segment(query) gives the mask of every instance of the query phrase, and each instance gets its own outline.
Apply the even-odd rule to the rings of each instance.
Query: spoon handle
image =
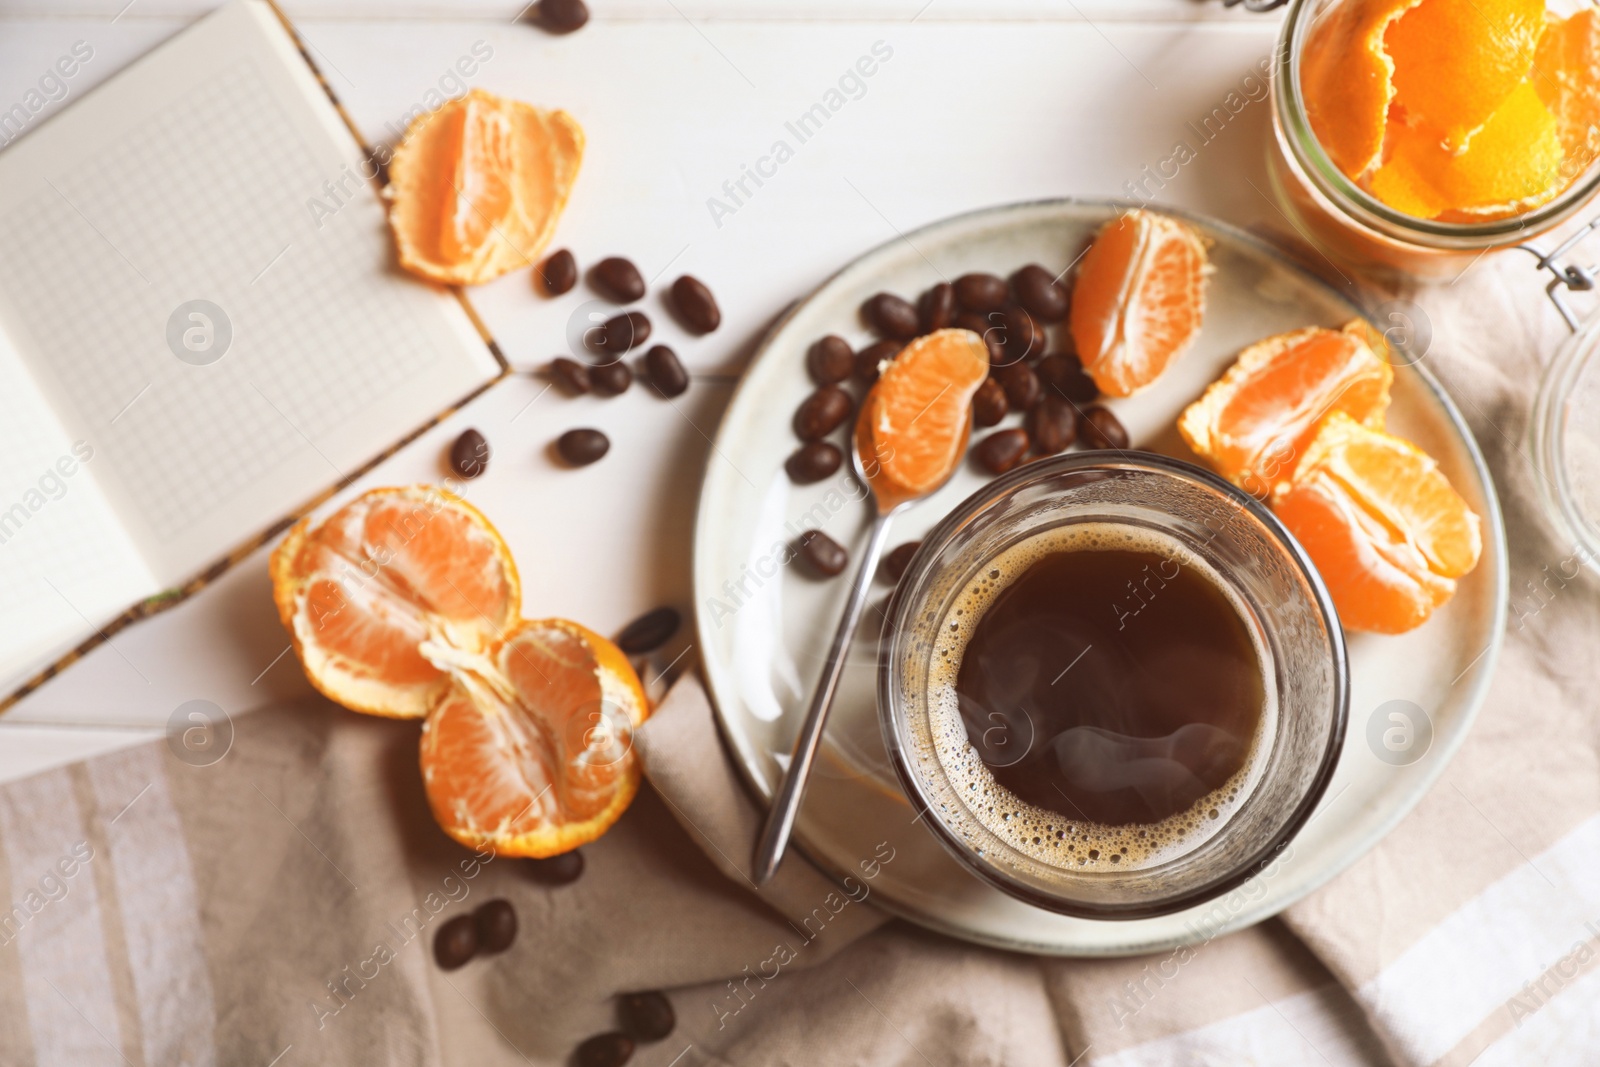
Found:
[[[861,554],[843,615],[840,620],[805,718],[796,739],[787,771],[773,799],[754,856],[753,881],[759,885],[768,882],[775,873],[785,853],[849,648],[864,608],[870,584],[888,533],[891,515],[885,513],[875,516],[866,546]]]

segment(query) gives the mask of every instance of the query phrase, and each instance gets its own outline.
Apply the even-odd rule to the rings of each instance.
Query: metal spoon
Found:
[[[868,540],[858,562],[844,613],[841,617],[808,710],[797,736],[787,771],[773,799],[754,856],[753,881],[760,886],[772,879],[785,853],[846,658],[866,602],[869,588],[894,515],[943,487],[960,464],[958,460],[938,483],[920,495],[882,496],[867,474],[860,435],[853,435],[850,451],[854,473],[872,495],[875,513]],[[964,456],[972,425],[969,415],[956,456]],[[875,469],[878,461],[875,455],[871,461]]]

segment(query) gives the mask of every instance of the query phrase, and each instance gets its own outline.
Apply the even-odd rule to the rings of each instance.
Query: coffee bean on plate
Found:
[[[550,886],[566,885],[574,882],[582,875],[585,865],[581,851],[575,849],[568,852],[541,859],[531,859],[526,861],[526,870],[537,881]]]
[[[643,359],[648,382],[661,397],[670,398],[678,396],[687,390],[689,383],[688,373],[672,349],[665,345],[658,344],[650,348]]]
[[[1024,309],[1019,306],[1010,306],[1003,313],[1007,353],[1012,361],[1037,358],[1044,355],[1046,346],[1046,336],[1044,328]]]
[[[1109,409],[1095,404],[1083,410],[1079,428],[1082,441],[1088,448],[1125,450],[1129,443],[1128,433],[1121,423]]]
[[[882,575],[891,583],[897,583],[903,575],[908,565],[921,543],[920,541],[911,541],[899,545],[885,556],[881,569]]]
[[[975,457],[984,468],[995,474],[1000,474],[1010,470],[1020,464],[1028,452],[1030,444],[1026,431],[1021,429],[1007,429],[991,433],[978,444],[974,451]]]
[[[1039,378],[1033,367],[1025,363],[1018,362],[997,369],[995,375],[1005,392],[1009,404],[1012,410],[1024,412],[1030,410],[1042,394],[1042,386]]]
[[[576,1067],[621,1067],[629,1061],[635,1049],[635,1041],[621,1032],[609,1032],[593,1036],[585,1040],[576,1050],[575,1059]]]
[[[618,1015],[622,1030],[639,1041],[658,1041],[669,1035],[675,1027],[676,1017],[671,1001],[662,993],[654,991],[647,991],[620,995],[618,1001]]]
[[[903,298],[892,293],[882,292],[869,298],[863,305],[861,311],[864,321],[884,338],[907,340],[917,337],[920,327],[920,320],[916,308]]]
[[[1042,322],[1053,323],[1061,321],[1069,311],[1069,290],[1056,281],[1054,275],[1043,267],[1036,264],[1031,264],[1021,268],[1011,276],[1011,288],[1018,302],[1035,318]]]
[[[1076,411],[1066,399],[1047,392],[1029,412],[1026,421],[1026,428],[1035,451],[1042,455],[1051,455],[1061,452],[1075,441],[1078,432]]]
[[[801,533],[796,542],[796,548],[800,557],[805,560],[815,574],[822,577],[835,577],[843,571],[848,562],[848,553],[845,548],[820,530],[810,529]]]
[[[714,331],[720,325],[721,319],[720,309],[710,289],[702,282],[690,275],[683,275],[675,281],[670,290],[677,315],[686,329],[695,334],[704,334]]]
[[[434,942],[434,956],[439,967],[445,970],[455,970],[469,962],[478,951],[479,944],[474,921],[471,915],[461,915],[447,921],[437,931]]]
[[[476,478],[486,471],[490,455],[490,447],[484,436],[475,429],[467,429],[461,433],[451,446],[449,453],[450,468],[460,477],[466,479]]]
[[[796,434],[802,441],[815,441],[821,439],[844,423],[849,416],[853,406],[850,395],[837,385],[827,385],[818,389],[800,405],[793,419],[793,427]]]
[[[979,335],[987,347],[991,364],[1001,367],[1010,361],[1006,354],[1005,343],[1006,334],[1003,316],[997,312],[986,314],[970,311],[962,311],[957,313],[952,323],[955,327],[968,330]]]
[[[574,467],[585,466],[599,460],[608,452],[610,445],[609,438],[602,432],[595,429],[581,428],[567,431],[558,438],[556,444],[557,451],[565,462]]]
[[[590,348],[598,353],[616,357],[644,343],[651,335],[652,325],[648,317],[642,311],[633,310],[613,317],[605,321],[599,331],[591,331],[588,335]]]
[[[1036,370],[1047,389],[1077,404],[1089,403],[1098,398],[1099,391],[1093,380],[1083,369],[1076,357],[1063,353],[1048,355],[1038,363]]]
[[[857,353],[854,360],[853,375],[857,381],[869,385],[876,381],[879,375],[881,363],[893,360],[904,346],[901,342],[892,340],[883,340],[868,346]]]
[[[947,328],[952,324],[956,310],[953,285],[946,282],[939,282],[923,293],[919,300],[920,331],[924,334]]]
[[[508,900],[497,899],[486,902],[473,912],[472,919],[475,929],[479,954],[494,954],[505,950],[514,942],[518,929],[518,920],[514,909]]]
[[[589,12],[584,0],[538,0],[534,7],[532,20],[548,32],[556,34],[565,34],[573,32],[585,25],[589,18]]]
[[[854,365],[855,354],[848,342],[835,335],[827,335],[812,344],[807,353],[806,363],[808,372],[814,382],[819,385],[835,384],[844,380],[851,375]]]
[[[591,286],[615,303],[629,303],[639,300],[645,295],[646,287],[643,277],[632,261],[624,257],[614,256],[603,259],[590,270],[589,277]]]
[[[611,397],[619,395],[627,390],[633,382],[633,372],[621,359],[593,366],[589,371],[591,385],[595,394],[604,397]]]
[[[1006,304],[1009,294],[1005,281],[997,276],[989,273],[968,273],[957,278],[954,284],[954,294],[958,303],[965,309],[982,313],[999,310]]]
[[[842,453],[838,447],[826,441],[814,441],[805,444],[788,458],[784,466],[791,480],[797,484],[810,484],[832,475],[840,468],[843,458]]]
[[[1011,409],[1005,392],[998,380],[991,376],[980,385],[973,397],[973,420],[977,427],[988,427],[998,424]]]
[[[616,643],[623,652],[632,655],[640,655],[651,652],[665,645],[677,631],[682,623],[680,613],[672,607],[661,607],[648,612],[629,623],[617,637]]]
[[[561,295],[571,290],[576,283],[578,272],[575,258],[569,250],[562,249],[553,253],[535,268],[535,276],[540,282],[545,293],[550,296]]]
[[[591,381],[589,368],[583,364],[566,357],[557,357],[551,361],[547,371],[549,378],[561,387],[564,392],[572,396],[583,395],[591,390]]]

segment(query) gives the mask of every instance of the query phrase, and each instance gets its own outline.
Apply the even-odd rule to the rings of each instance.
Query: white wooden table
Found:
[[[1161,199],[1253,228],[1283,229],[1263,172],[1268,116],[1256,65],[1272,51],[1279,17],[1223,10],[1219,0],[834,0],[811,5],[794,0],[592,0],[594,19],[578,34],[557,38],[515,21],[517,3],[341,0],[284,6],[368,139],[393,140],[396,125],[479,40],[494,50],[469,84],[574,113],[590,140],[578,186],[555,239],[585,266],[608,254],[630,255],[647,275],[666,272],[647,300],[659,329],[697,375],[692,390],[672,404],[637,386],[619,399],[564,398],[528,372],[565,350],[566,320],[587,296],[583,286],[554,302],[533,294],[526,270],[474,291],[472,298],[518,372],[348,490],[439,478],[443,448],[467,425],[485,432],[495,452],[490,471],[468,493],[508,537],[524,579],[524,614],[569,616],[607,634],[660,603],[690,611],[689,543],[700,476],[739,362],[772,316],[859,252],[943,216],[990,203],[1060,195],[1124,196],[1186,141],[1197,155],[1157,192]],[[309,692],[272,606],[264,550],[187,603],[123,632],[0,719],[0,781],[160,735],[179,704],[205,698],[234,713]],[[8,107],[79,39],[95,49],[56,111],[212,6],[183,0],[6,0],[0,3],[0,108]],[[724,308],[724,326],[706,339],[684,338],[661,308],[658,293],[681,271],[707,280]],[[804,144],[786,129],[875,47],[891,53]],[[598,426],[614,440],[605,461],[576,472],[549,459],[548,443],[572,426]],[[748,178],[737,202],[724,188],[759,163],[781,139],[795,151],[759,188]]]

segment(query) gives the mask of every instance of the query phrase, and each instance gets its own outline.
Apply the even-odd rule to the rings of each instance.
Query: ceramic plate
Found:
[[[859,896],[863,888],[883,907],[922,925],[973,941],[1027,952],[1068,955],[1149,953],[1262,921],[1326,882],[1379,840],[1409,811],[1443,770],[1484,698],[1502,637],[1507,588],[1504,536],[1498,503],[1482,460],[1456,409],[1424,366],[1397,367],[1388,428],[1426,448],[1484,521],[1484,557],[1450,602],[1422,627],[1403,636],[1351,635],[1349,647],[1352,675],[1351,719],[1338,771],[1318,810],[1277,865],[1231,896],[1165,917],[1114,922],[1064,917],[1018,902],[968,875],[915,818],[883,750],[874,694],[878,635],[890,587],[877,583],[844,674],[794,839],[809,857]],[[813,486],[793,486],[782,465],[797,444],[789,424],[795,408],[813,389],[803,364],[812,341],[835,332],[858,346],[870,340],[857,315],[864,299],[885,289],[912,298],[939,280],[981,269],[1005,276],[1030,261],[1063,270],[1120,205],[1104,201],[1054,200],[987,209],[941,221],[883,245],[850,264],[791,310],[768,334],[732,399],[716,440],[698,505],[694,568],[697,619],[707,681],[724,739],[753,792],[766,799],[774,792],[846,595],[848,578],[819,581],[784,563],[795,535],[814,526],[855,551],[863,542],[870,512],[847,469]],[[1188,217],[1211,240],[1214,265],[1203,332],[1194,348],[1137,397],[1108,402],[1138,446],[1192,459],[1173,429],[1175,417],[1252,341],[1304,325],[1340,326],[1362,310],[1268,246],[1222,223]],[[888,545],[916,539],[985,480],[970,461],[939,493],[898,517]],[[1395,752],[1410,722],[1409,750]]]

